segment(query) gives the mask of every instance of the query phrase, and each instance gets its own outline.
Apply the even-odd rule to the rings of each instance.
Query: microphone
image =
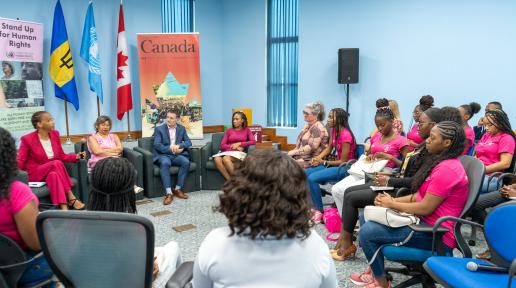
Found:
[[[487,265],[478,264],[470,261],[466,265],[468,270],[473,272],[480,271],[500,272],[501,273],[508,273],[508,269],[503,267]]]

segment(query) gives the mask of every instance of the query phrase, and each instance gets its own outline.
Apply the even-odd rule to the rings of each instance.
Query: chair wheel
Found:
[[[468,243],[470,246],[475,246],[476,244],[475,240],[469,240]]]

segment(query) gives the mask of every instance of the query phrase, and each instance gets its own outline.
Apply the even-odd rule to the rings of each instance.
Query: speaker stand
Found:
[[[347,83],[346,86],[346,111],[348,114],[349,116],[349,83]]]

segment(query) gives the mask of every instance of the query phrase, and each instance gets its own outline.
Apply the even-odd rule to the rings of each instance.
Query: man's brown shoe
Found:
[[[179,189],[177,189],[173,191],[174,196],[175,196],[181,199],[188,199],[189,196],[185,193]]]
[[[170,205],[173,201],[173,196],[172,194],[167,194],[164,198],[163,200],[163,204],[166,205]]]

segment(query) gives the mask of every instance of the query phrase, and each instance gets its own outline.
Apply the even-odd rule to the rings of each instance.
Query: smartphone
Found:
[[[394,187],[388,186],[370,186],[371,190],[377,192],[386,191],[390,191],[394,190]]]

